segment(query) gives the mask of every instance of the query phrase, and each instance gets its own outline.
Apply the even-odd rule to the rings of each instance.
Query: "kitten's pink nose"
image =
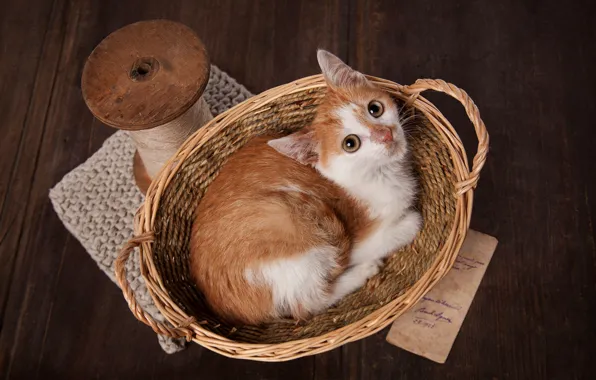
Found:
[[[393,137],[391,129],[388,127],[378,127],[373,130],[371,134],[371,140],[378,143],[386,143],[391,142],[393,141]]]

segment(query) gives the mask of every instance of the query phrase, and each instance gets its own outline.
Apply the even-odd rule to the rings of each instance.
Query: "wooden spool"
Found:
[[[199,102],[206,106],[201,97],[209,80],[210,64],[209,59],[203,43],[191,29],[180,23],[164,20],[152,20],[134,23],[117,30],[105,38],[93,51],[88,58],[82,73],[82,93],[87,106],[96,118],[108,126],[127,131],[135,142],[137,148],[133,163],[135,181],[140,190],[145,194],[155,173],[148,172],[144,164],[154,147],[145,145],[141,150],[138,141],[139,134],[150,135],[155,128],[182,118],[185,113]],[[193,132],[212,117],[207,109],[208,117],[200,123],[195,122],[187,127]],[[161,136],[153,136],[153,140],[158,141]]]

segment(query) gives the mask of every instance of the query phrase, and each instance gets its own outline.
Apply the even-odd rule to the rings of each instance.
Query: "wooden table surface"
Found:
[[[3,2],[0,21],[0,375],[7,379],[172,379],[183,378],[224,379],[592,379],[596,368],[596,252],[595,248],[596,162],[596,34],[594,5],[588,1],[520,0],[432,1],[352,0],[348,1],[114,0],[25,0]],[[500,243],[446,365],[435,364],[385,343],[386,331],[324,354],[284,363],[269,364],[228,359],[194,345],[178,355],[163,354],[151,329],[134,319],[120,293],[57,219],[48,198],[48,189],[100,147],[113,130],[95,121],[82,100],[80,86],[81,68],[93,48],[110,32],[135,20],[165,18],[181,21],[198,31],[215,63],[254,93],[318,72],[314,50],[324,46],[366,73],[407,84],[421,77],[442,78],[465,88],[479,106],[491,136],[491,151],[476,194],[471,228],[496,236]],[[474,131],[457,104],[438,95],[432,97],[454,123],[471,154],[475,151]]]

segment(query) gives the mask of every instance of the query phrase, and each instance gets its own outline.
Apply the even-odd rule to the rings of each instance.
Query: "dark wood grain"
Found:
[[[0,125],[0,322],[5,307],[13,271],[21,226],[23,222],[24,211],[27,207],[27,196],[35,169],[37,151],[39,146],[55,70],[55,63],[60,53],[47,49],[55,46],[55,24],[51,23],[59,11],[53,4],[41,1],[31,1],[32,10],[14,3],[6,4],[0,15],[0,24],[2,28],[0,35],[0,113],[3,119]]]
[[[483,0],[458,2],[366,0],[334,1],[206,1],[29,0],[4,4],[0,17],[0,112],[3,116],[0,133],[0,379],[60,378],[64,379],[111,378],[142,379],[185,378],[234,379],[590,379],[596,370],[596,330],[592,324],[596,310],[596,258],[594,217],[596,213],[595,149],[596,91],[594,6],[587,1],[493,1]],[[112,31],[135,21],[160,18],[181,21],[195,30],[204,42],[212,61],[256,93],[317,71],[315,48],[328,48],[360,70],[405,84],[421,77],[439,77],[463,87],[477,103],[491,135],[491,151],[476,194],[472,228],[494,235],[501,241],[447,362],[440,366],[385,343],[386,331],[323,354],[286,363],[261,363],[228,359],[194,345],[175,355],[163,354],[152,331],[134,319],[117,288],[100,270],[58,220],[49,202],[48,191],[62,176],[89,157],[114,130],[94,120],[81,98],[80,79],[85,60],[95,46]],[[429,95],[454,124],[472,156],[476,142],[473,131],[458,103],[437,94]]]
[[[11,346],[6,346],[2,343],[7,335],[18,336],[22,330],[21,320],[17,317],[21,313],[14,306],[14,300],[9,296],[18,288],[26,298],[36,291],[26,282],[20,282],[20,275],[29,268],[23,267],[23,242],[36,232],[28,222],[40,215],[41,209],[30,202],[35,196],[34,185],[39,178],[40,147],[46,135],[45,124],[52,91],[55,83],[57,65],[61,52],[63,28],[62,19],[64,2],[31,2],[31,9],[13,4],[8,5],[9,14],[1,22],[7,33],[2,33],[2,100],[0,108],[5,119],[2,126],[2,147],[0,151],[2,192],[0,218],[0,315],[2,334],[0,338],[0,373],[11,366]],[[57,240],[55,246],[60,249],[64,241]],[[45,271],[55,270],[46,266]],[[47,184],[43,191],[47,194]]]

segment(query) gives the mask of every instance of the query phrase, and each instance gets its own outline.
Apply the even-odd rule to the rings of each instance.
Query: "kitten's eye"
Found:
[[[361,142],[358,136],[353,134],[352,134],[345,137],[342,144],[342,148],[347,152],[349,153],[353,153],[357,151],[360,148]]]
[[[376,118],[380,117],[383,113],[384,112],[384,108],[382,103],[376,100],[372,100],[368,105],[368,111],[372,116]]]

